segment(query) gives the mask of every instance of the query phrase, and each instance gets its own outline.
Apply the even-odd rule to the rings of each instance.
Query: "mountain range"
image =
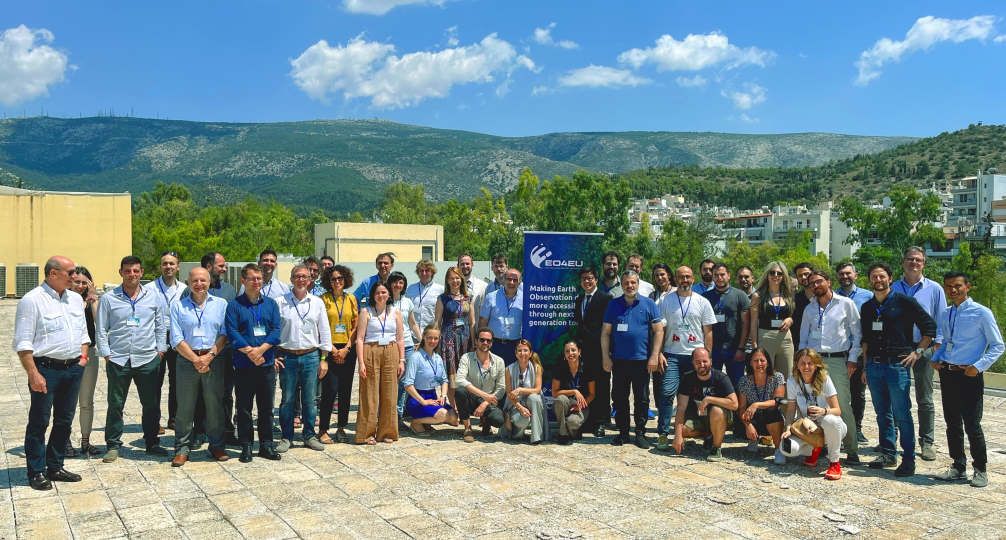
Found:
[[[281,123],[224,123],[114,117],[69,118],[36,117],[0,120],[0,183],[9,184],[21,180],[29,186],[49,190],[120,192],[147,192],[159,180],[187,185],[201,202],[228,203],[252,195],[273,199],[300,208],[319,208],[330,214],[369,210],[377,205],[386,186],[398,180],[425,186],[426,193],[435,200],[470,199],[483,187],[500,194],[515,184],[521,170],[529,166],[539,177],[568,176],[579,169],[614,174],[643,169],[690,165],[733,168],[806,167],[881,151],[917,140],[910,137],[859,136],[824,133],[756,135],[697,132],[601,132],[557,133],[524,137],[509,137],[400,124],[381,120],[327,120]]]

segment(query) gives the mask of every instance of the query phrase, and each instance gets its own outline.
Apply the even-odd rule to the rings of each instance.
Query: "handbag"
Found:
[[[809,418],[803,417],[793,422],[790,428],[791,433],[812,447],[816,448],[824,446],[824,436],[823,429]]]

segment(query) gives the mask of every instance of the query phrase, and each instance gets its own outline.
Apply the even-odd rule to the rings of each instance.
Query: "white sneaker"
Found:
[[[786,456],[782,453],[780,449],[776,449],[774,456],[774,463],[779,465],[786,464]]]
[[[290,440],[284,438],[277,443],[275,448],[277,453],[283,453],[287,452],[290,448],[291,444]]]

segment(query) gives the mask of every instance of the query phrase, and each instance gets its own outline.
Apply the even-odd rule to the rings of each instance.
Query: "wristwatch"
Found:
[[[920,348],[916,348],[914,352],[921,357],[923,354],[925,350],[926,349]]]

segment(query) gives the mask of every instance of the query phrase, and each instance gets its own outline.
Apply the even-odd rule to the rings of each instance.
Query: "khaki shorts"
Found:
[[[708,412],[707,408],[707,414],[702,416],[689,412],[686,416],[684,425],[693,431],[704,433],[711,433]],[[728,428],[731,426],[733,418],[733,411],[727,410],[713,404],[710,408],[714,407],[718,408],[723,412],[726,419],[726,425]]]

